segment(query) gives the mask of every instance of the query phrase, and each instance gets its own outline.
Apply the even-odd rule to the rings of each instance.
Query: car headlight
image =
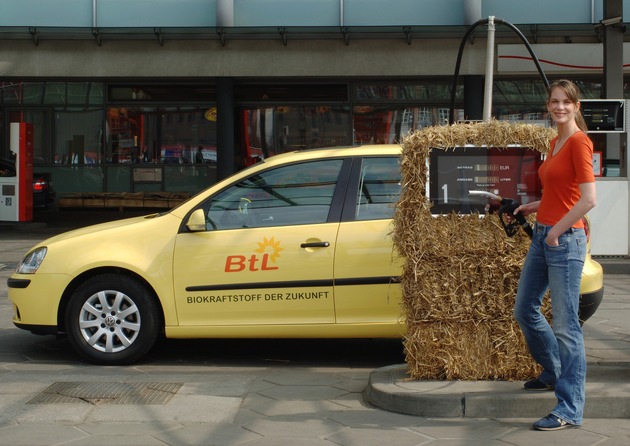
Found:
[[[47,252],[47,247],[40,247],[28,253],[22,260],[18,265],[16,271],[21,274],[33,274],[37,271],[45,257]]]

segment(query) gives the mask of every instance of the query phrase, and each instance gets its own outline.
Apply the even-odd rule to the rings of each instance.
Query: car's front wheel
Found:
[[[91,362],[109,365],[116,365],[133,363],[148,353],[158,338],[160,330],[160,319],[156,301],[144,285],[130,277],[112,274],[105,274],[91,279],[79,286],[72,296],[67,309],[65,321],[69,341],[76,351]]]

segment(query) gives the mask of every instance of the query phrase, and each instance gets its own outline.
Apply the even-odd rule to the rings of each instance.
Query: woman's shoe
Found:
[[[576,428],[580,426],[578,425],[572,424],[565,421],[550,413],[548,416],[541,419],[533,424],[534,429],[544,431],[551,431],[563,429],[568,428]]]
[[[554,386],[550,386],[546,384],[539,379],[538,378],[533,380],[528,381],[524,384],[524,388],[525,390],[536,391],[552,391],[556,388]]]

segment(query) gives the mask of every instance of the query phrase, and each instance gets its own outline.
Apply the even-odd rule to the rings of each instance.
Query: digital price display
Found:
[[[469,195],[469,191],[474,190],[488,191],[506,198],[511,198],[523,203],[539,200],[543,193],[537,171],[543,161],[541,153],[531,148],[516,147],[500,148],[470,147],[459,147],[451,149],[431,149],[429,174],[430,178],[429,192],[432,203],[432,213],[437,214],[453,212],[464,213],[483,212],[498,208],[499,203],[491,203],[486,197]]]
[[[625,112],[625,100],[581,100],[580,103],[582,110],[583,116],[589,132],[614,133],[625,132],[626,117]]]

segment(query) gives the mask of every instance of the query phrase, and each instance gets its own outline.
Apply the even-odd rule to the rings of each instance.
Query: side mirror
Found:
[[[186,221],[186,226],[191,232],[195,232],[206,231],[206,222],[205,213],[203,209],[196,209],[190,216],[187,222]]]

